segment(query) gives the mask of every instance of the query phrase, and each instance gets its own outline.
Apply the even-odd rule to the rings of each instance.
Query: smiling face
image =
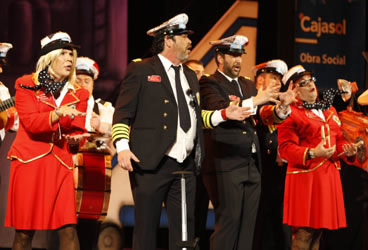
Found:
[[[74,58],[73,55],[73,51],[68,49],[62,49],[61,53],[57,56],[55,58],[52,62],[49,69],[51,75],[54,79],[56,81],[62,81],[70,75],[73,67],[73,62]]]
[[[233,53],[229,54],[228,53],[224,54],[219,53],[218,55],[217,53],[217,58],[219,70],[231,78],[235,78],[239,76],[241,69],[242,58],[242,54],[237,53]]]
[[[315,83],[315,78],[310,75],[311,74],[306,74],[298,79],[295,83],[296,93],[297,93],[297,97],[303,101],[305,101],[308,103],[313,103],[316,101],[318,94],[317,89]]]

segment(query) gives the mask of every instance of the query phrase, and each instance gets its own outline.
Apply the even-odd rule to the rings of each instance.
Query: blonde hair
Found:
[[[38,61],[37,60],[35,75],[35,79],[39,79],[38,78],[39,73],[54,61],[56,57],[60,56],[63,50],[64,49],[57,49],[52,51],[40,57]],[[77,51],[74,49],[72,49],[73,53],[73,58],[72,69],[69,76],[68,77],[68,81],[73,84],[74,82],[75,84],[76,74],[76,69]]]

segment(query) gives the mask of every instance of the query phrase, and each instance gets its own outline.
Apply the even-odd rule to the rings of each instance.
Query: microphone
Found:
[[[194,108],[199,106],[196,98],[193,93],[193,90],[189,88],[186,92],[186,93],[190,98],[190,100],[189,104]]]

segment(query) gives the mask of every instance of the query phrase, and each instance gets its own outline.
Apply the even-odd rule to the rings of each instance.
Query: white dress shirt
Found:
[[[194,107],[189,105],[190,99],[189,95],[184,94],[186,101],[188,106],[190,115],[191,125],[190,129],[185,133],[180,126],[179,114],[177,120],[177,130],[176,140],[172,147],[168,150],[166,154],[181,163],[184,161],[191,152],[194,146],[194,141],[196,137],[196,128],[197,130],[196,121],[196,115]],[[166,58],[159,54],[158,56],[162,63],[169,79],[172,90],[175,97],[176,102],[178,103],[177,99],[177,95],[175,79],[175,71],[172,67],[173,64]],[[184,74],[182,64],[180,70],[180,79],[183,90],[185,94],[190,88],[189,84]]]
[[[61,103],[63,100],[69,89],[74,90],[75,90],[73,84],[72,84],[68,82],[67,82],[60,92],[60,94],[56,100],[55,101],[55,102],[58,108],[59,106],[60,108]]]

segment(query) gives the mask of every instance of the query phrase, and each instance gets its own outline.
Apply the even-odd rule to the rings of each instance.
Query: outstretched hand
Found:
[[[349,157],[354,156],[357,152],[358,146],[355,144],[345,144],[341,147],[343,147],[344,152],[348,158]]]
[[[240,107],[238,106],[239,100],[236,100],[230,104],[228,108],[226,108],[226,115],[229,120],[236,120],[241,121],[247,118],[251,115],[251,108],[249,107]]]
[[[288,91],[279,94],[280,105],[285,106],[283,107],[288,106],[293,103],[297,102],[296,97],[296,92],[294,88],[293,90],[293,82],[291,81],[287,90]]]
[[[85,138],[89,137],[92,134],[87,133],[83,133],[83,134],[70,135],[64,134],[63,136],[69,144],[79,144],[80,141]]]
[[[280,93],[279,90],[280,87],[276,82],[269,85],[268,85],[266,89],[260,88],[259,87],[257,95],[253,98],[254,106],[256,106],[264,104],[270,102],[274,102],[272,103],[278,104],[280,103],[277,99]]]
[[[68,116],[72,119],[74,119],[75,116],[85,116],[86,114],[85,112],[81,112],[71,105],[63,105],[58,109],[59,114],[63,117]]]

